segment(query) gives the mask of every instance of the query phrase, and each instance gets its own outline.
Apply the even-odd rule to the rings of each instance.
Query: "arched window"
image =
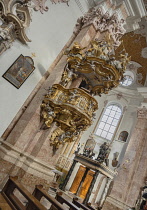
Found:
[[[122,111],[119,105],[115,104],[112,104],[108,106],[107,107],[104,112],[101,119],[95,134],[109,140],[111,140],[118,124],[120,118],[122,113]]]
[[[132,76],[128,75],[125,75],[122,82],[121,83],[122,86],[129,86],[133,83],[133,79]]]
[[[127,70],[126,70],[124,74],[122,75],[124,75],[123,78],[123,79],[120,83],[122,86],[127,87],[133,85],[133,82],[134,84],[136,79],[134,78],[136,78],[135,71]],[[130,65],[131,67],[131,64]]]

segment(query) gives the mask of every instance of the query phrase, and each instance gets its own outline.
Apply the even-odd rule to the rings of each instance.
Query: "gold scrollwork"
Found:
[[[45,96],[43,101],[41,105],[41,119],[43,119],[45,128],[49,128],[52,124],[54,122],[56,122],[57,126],[58,126],[53,132],[50,138],[51,144],[53,147],[53,154],[57,150],[60,144],[63,144],[67,142],[71,142],[73,141],[79,136],[80,132],[85,130],[92,124],[93,112],[97,111],[98,105],[97,101],[93,98],[93,97],[83,90],[76,88],[69,89],[65,89],[64,87],[59,84],[56,84],[49,88],[48,92]]]
[[[106,36],[104,40],[100,40],[94,39],[96,40],[91,41],[91,46],[86,49],[81,47],[79,44],[75,43],[74,44],[72,48],[67,50],[66,53],[68,58],[67,59],[67,64],[65,68],[65,72],[67,71],[67,67],[70,73],[79,75],[83,77],[89,85],[90,93],[96,95],[100,95],[103,93],[108,93],[109,90],[118,86],[120,82],[123,78],[123,74],[126,69],[127,64],[129,63],[131,59],[132,58],[128,56],[124,48],[125,54],[120,54],[120,60],[117,60],[114,55],[115,49],[112,42],[113,42],[112,38],[110,36]],[[64,78],[62,78],[62,83],[64,83]]]
[[[53,122],[57,122],[56,123],[58,127],[54,130],[50,138],[53,149],[53,154],[57,150],[60,144],[64,144],[66,142],[72,142],[79,136],[80,132],[86,130],[92,123],[94,117],[94,113],[98,108],[98,104],[96,100],[92,96],[92,94],[97,95],[101,95],[102,93],[106,93],[113,88],[118,86],[123,77],[123,74],[130,59],[126,53],[124,55],[120,54],[120,60],[116,60],[112,55],[113,46],[109,46],[111,42],[110,37],[105,37],[108,38],[104,41],[95,40],[91,42],[91,47],[86,50],[77,43],[75,43],[71,49],[66,50],[67,57],[67,64],[63,73],[60,84],[55,84],[49,89],[48,93],[45,97],[41,106],[41,115],[47,128],[50,127]],[[65,89],[63,86],[67,86],[70,82],[79,75],[83,77],[87,85],[90,89],[88,93],[82,89],[78,88]]]

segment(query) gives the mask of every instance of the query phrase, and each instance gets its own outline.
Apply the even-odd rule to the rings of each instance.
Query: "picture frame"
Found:
[[[2,77],[8,81],[14,86],[15,86],[18,90],[21,86],[34,70],[35,69],[34,64],[34,62],[32,58],[28,56],[24,56],[21,54],[14,62],[9,68],[2,76]]]

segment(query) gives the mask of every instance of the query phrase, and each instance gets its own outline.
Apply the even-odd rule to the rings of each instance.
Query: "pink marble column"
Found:
[[[143,185],[145,177],[146,177],[147,161],[147,109],[144,107],[138,110],[138,119],[135,128],[133,132],[129,143],[122,163],[117,176],[114,181],[114,184],[110,194],[107,198],[105,203],[103,207],[103,210],[111,210],[110,206],[113,210],[120,209],[127,209],[127,207],[134,207],[139,194],[140,190]]]

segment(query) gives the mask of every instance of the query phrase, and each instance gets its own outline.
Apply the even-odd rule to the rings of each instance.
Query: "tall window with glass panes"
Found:
[[[97,128],[95,134],[105,139],[110,140],[111,140],[114,134],[117,127],[122,114],[122,110],[120,106],[117,104],[112,104],[108,105],[104,111]]]

